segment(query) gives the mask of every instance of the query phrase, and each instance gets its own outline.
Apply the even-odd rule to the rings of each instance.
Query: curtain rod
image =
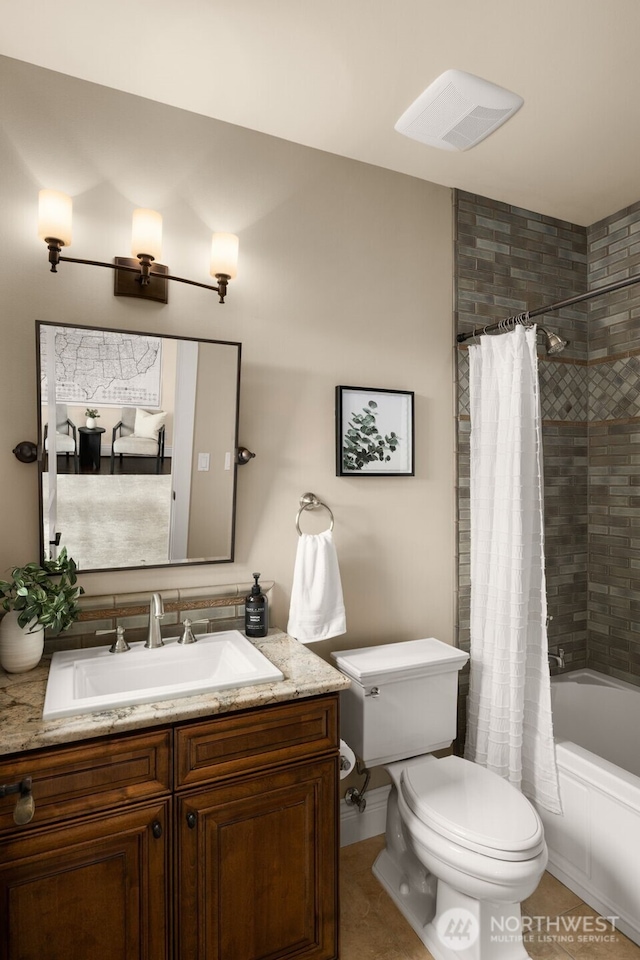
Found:
[[[507,319],[515,323],[523,323],[532,318],[557,310],[600,296],[616,291],[640,282],[640,276],[632,277],[588,293],[580,295],[546,306]],[[506,320],[502,320],[492,324],[476,327],[470,332],[458,334],[456,338],[458,344],[472,338],[504,327]]]

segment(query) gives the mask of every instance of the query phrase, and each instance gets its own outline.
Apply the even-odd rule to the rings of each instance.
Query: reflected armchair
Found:
[[[67,404],[56,404],[56,433],[55,442],[57,455],[65,454],[68,463],[69,455],[73,454],[74,470],[75,474],[79,473],[77,435],[77,431],[75,423],[68,418],[67,409]],[[49,444],[49,423],[44,425],[44,450],[48,454]]]
[[[151,413],[140,408],[130,407],[123,407],[120,421],[113,427],[111,449],[110,474],[114,473],[116,455],[120,457],[121,465],[124,455],[131,456],[156,457],[156,474],[160,473],[164,458],[165,436],[165,424],[166,414],[162,411],[155,413]]]

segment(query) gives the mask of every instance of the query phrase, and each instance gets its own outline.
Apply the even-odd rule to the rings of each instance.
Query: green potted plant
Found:
[[[85,412],[86,422],[86,427],[89,429],[94,429],[96,426],[96,422],[100,415],[96,408],[87,408]]]
[[[12,569],[10,581],[0,580],[0,605],[6,612],[0,624],[0,664],[9,672],[20,672],[30,669],[39,662],[43,649],[45,628],[53,637],[65,630],[77,619],[79,612],[77,600],[84,591],[81,586],[77,586],[76,564],[63,547],[57,559],[45,560],[41,565],[35,562]]]

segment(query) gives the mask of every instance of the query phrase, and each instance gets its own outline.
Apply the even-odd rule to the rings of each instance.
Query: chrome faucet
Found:
[[[548,654],[548,659],[551,663],[556,665],[560,669],[564,669],[565,665],[565,652],[563,648],[559,648],[557,655],[553,654]]]
[[[152,595],[150,606],[147,639],[144,646],[148,649],[152,649],[160,647],[164,645],[161,634],[161,621],[164,616],[164,608],[162,598],[159,592]]]

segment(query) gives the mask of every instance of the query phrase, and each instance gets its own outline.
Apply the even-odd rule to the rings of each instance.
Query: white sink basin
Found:
[[[131,644],[130,650],[124,653],[111,654],[108,646],[82,650],[59,651],[53,654],[44,704],[43,719],[50,719],[232,688],[282,680],[283,674],[237,630],[199,636],[197,642],[183,645],[174,640],[165,641],[163,648],[145,649],[143,642]]]

